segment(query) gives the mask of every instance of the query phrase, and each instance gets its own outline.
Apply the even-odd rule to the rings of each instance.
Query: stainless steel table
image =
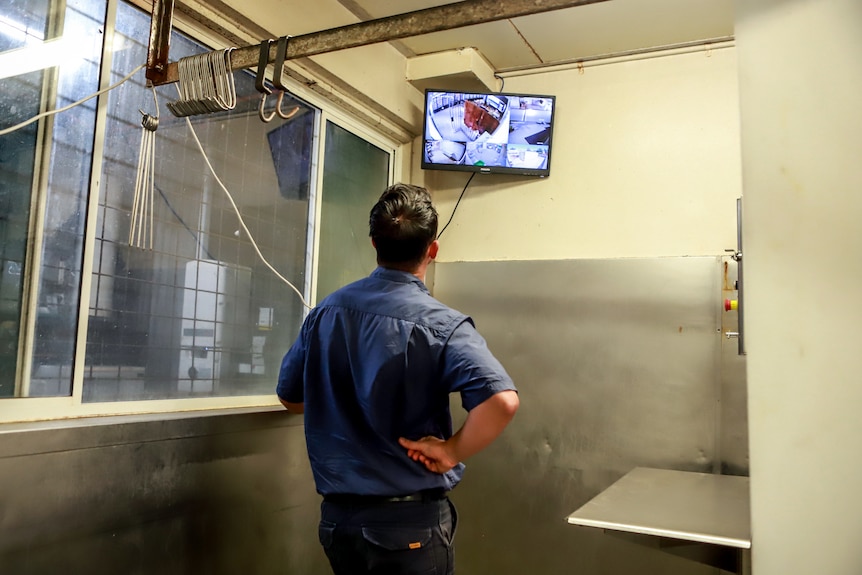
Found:
[[[749,479],[745,477],[645,468],[636,468],[566,518],[569,524],[600,528],[617,532],[636,534],[660,538],[665,541],[659,546],[665,551],[676,552],[685,548],[684,543],[703,544],[693,553],[691,546],[686,553],[678,554],[727,569],[727,559],[708,547],[715,546],[733,550],[733,570],[744,574],[750,570],[749,552],[751,545],[749,501]],[[669,539],[678,543],[668,543]]]

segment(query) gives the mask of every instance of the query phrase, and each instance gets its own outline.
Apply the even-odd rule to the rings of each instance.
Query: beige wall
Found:
[[[569,69],[505,78],[504,91],[557,95],[551,176],[545,179],[476,175],[441,242],[440,261],[466,261],[716,255],[736,246],[736,198],[741,195],[741,178],[736,53],[732,47],[595,65],[583,70]],[[424,182],[435,194],[443,225],[448,219],[469,173],[417,171],[414,181]]]
[[[423,96],[421,92],[405,81],[406,59],[389,44],[377,44],[368,46],[316,56],[311,58],[334,75],[368,96],[368,100],[375,102],[389,113],[400,119],[404,128],[418,134],[421,129],[422,118]]]
[[[739,53],[745,210],[745,270],[753,540],[753,572],[757,575],[807,574],[856,575],[862,572],[862,462],[859,455],[862,433],[862,357],[859,331],[862,318],[862,115],[862,4],[857,0],[737,1],[736,33]]]

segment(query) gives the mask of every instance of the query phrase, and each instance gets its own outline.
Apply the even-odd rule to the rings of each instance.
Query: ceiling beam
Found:
[[[317,32],[291,37],[287,48],[285,60],[299,58],[452,29],[607,1],[607,0],[464,0],[459,2],[334,28]],[[256,67],[259,59],[259,44],[235,49],[230,56],[233,70]],[[153,83],[158,85],[176,82],[178,78],[177,63],[170,63]],[[270,49],[269,62],[275,62],[277,46],[273,44]],[[154,32],[149,40],[158,44],[161,39]]]

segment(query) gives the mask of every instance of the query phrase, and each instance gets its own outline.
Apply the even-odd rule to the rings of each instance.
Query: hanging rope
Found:
[[[141,110],[142,118],[141,122],[142,132],[134,194],[129,237],[129,246],[153,250],[153,205],[155,149],[155,135],[159,122],[159,107],[155,87],[151,85],[155,106],[155,116],[150,115]]]

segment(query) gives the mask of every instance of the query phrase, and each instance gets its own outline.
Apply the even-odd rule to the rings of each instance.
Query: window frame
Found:
[[[165,415],[214,410],[269,410],[280,406],[274,391],[276,382],[273,376],[273,394],[83,403],[83,391],[89,310],[97,230],[97,215],[104,157],[104,144],[108,115],[108,95],[104,94],[97,99],[93,154],[91,164],[82,265],[71,388],[71,395],[56,397],[16,397],[0,399],[0,424],[107,416]],[[403,144],[359,121],[316,92],[290,78],[284,78],[289,92],[317,108],[313,137],[312,184],[309,196],[304,291],[312,299],[316,291],[321,203],[326,122],[331,122],[389,154],[388,183],[399,181],[405,169]],[[41,251],[44,229],[44,208],[49,196],[47,175],[50,165],[52,123],[42,120],[39,126],[41,141],[33,177],[30,224],[31,233],[28,239],[20,326],[17,389],[31,378]],[[151,8],[138,0],[107,0],[99,89],[103,89],[110,84],[116,16],[121,1],[148,14]],[[225,39],[183,15],[175,14],[173,29],[216,50],[230,47]],[[260,40],[250,39],[249,45]],[[309,298],[309,305],[317,303]]]

